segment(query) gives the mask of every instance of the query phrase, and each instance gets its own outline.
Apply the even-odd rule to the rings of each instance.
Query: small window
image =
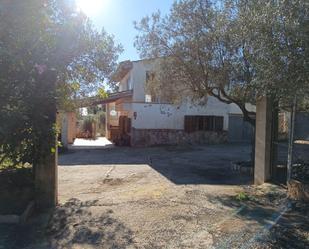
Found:
[[[145,102],[150,103],[148,102],[152,102],[152,100],[151,95],[147,94],[145,96]]]
[[[223,131],[223,122],[224,118],[221,116],[185,116],[184,124],[185,130],[186,132],[205,131]]]

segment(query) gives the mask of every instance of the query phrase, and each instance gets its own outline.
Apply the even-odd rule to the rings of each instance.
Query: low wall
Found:
[[[183,130],[163,129],[138,129],[132,128],[131,135],[131,146],[147,146],[160,145],[183,144],[212,144],[223,143],[227,142],[227,132],[225,131],[220,132],[208,131],[200,131],[191,133],[187,133]]]

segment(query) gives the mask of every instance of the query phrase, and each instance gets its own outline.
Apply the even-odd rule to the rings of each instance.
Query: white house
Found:
[[[241,129],[248,129],[243,123],[241,110],[234,104],[225,104],[213,97],[209,97],[206,105],[201,106],[188,101],[183,102],[181,105],[176,106],[170,103],[161,103],[152,99],[152,96],[146,94],[145,84],[148,74],[154,70],[154,60],[141,60],[137,61],[125,61],[121,63],[114,75],[114,80],[119,81],[119,92],[112,95],[105,101],[107,114],[106,123],[107,137],[117,143],[135,146],[145,146],[163,144],[194,143],[217,143],[226,142],[228,138],[229,129],[233,129],[239,133],[239,140],[242,140]],[[237,128],[230,124],[230,119],[237,123]]]

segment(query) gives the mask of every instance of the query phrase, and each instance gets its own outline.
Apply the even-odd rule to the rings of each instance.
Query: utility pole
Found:
[[[297,102],[296,98],[296,94],[295,94],[293,102],[293,106],[292,106],[290,123],[289,128],[289,140],[288,149],[287,168],[287,183],[291,180],[292,170],[293,153],[294,141],[294,128],[295,124],[296,106]]]

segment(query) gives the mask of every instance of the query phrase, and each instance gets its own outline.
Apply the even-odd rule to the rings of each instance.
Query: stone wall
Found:
[[[210,131],[202,131],[187,133],[183,130],[165,129],[138,129],[132,128],[131,135],[131,146],[147,146],[160,145],[183,144],[212,144],[223,143],[227,142],[227,132],[225,131],[220,132]]]

